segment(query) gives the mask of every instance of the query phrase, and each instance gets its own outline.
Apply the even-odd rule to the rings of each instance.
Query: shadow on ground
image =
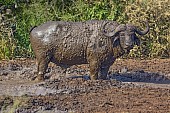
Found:
[[[116,75],[116,73],[109,76],[111,80],[112,79],[115,79],[119,81],[126,82],[143,82],[150,83],[165,84],[170,84],[170,80],[166,75],[155,73],[151,73],[142,71],[140,72],[133,72],[121,73],[117,73]]]
[[[114,79],[121,82],[140,82],[149,83],[164,84],[170,84],[170,80],[169,77],[164,74],[155,73],[140,71],[137,71],[135,72],[118,73],[113,73],[108,76],[108,80],[112,80]],[[88,75],[84,75],[80,76],[71,76],[67,78],[82,78],[86,80],[90,80],[90,76]]]

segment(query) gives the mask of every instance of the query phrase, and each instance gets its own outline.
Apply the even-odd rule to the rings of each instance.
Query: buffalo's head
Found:
[[[108,37],[112,37],[113,41],[114,44],[118,39],[119,39],[121,47],[126,50],[128,50],[128,51],[134,47],[134,45],[140,45],[140,40],[137,36],[136,33],[140,35],[144,35],[148,33],[149,31],[149,26],[148,22],[145,22],[146,26],[146,27],[143,31],[139,30],[136,26],[129,24],[122,24],[118,25],[117,23],[108,23],[110,22],[106,23],[103,27],[103,34]],[[108,31],[106,33],[106,27]],[[107,28],[106,26],[107,24]]]

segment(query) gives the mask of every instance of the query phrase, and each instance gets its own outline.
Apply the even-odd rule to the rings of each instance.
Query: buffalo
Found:
[[[43,24],[37,27],[32,28],[30,32],[30,40],[32,47],[34,53],[36,58],[37,64],[37,74],[36,79],[41,81],[45,80],[44,75],[46,72],[49,63],[52,62],[59,66],[66,68],[73,65],[85,64],[89,64],[90,72],[90,76],[91,80],[102,79],[107,79],[108,71],[110,67],[118,57],[122,56],[124,53],[128,53],[134,46],[140,44],[140,40],[136,34],[143,35],[147,34],[149,31],[149,26],[148,22],[144,22],[147,27],[143,30],[139,30],[135,25],[129,24],[119,24],[118,22],[109,20],[88,20],[90,21],[78,22],[54,21],[50,21]]]

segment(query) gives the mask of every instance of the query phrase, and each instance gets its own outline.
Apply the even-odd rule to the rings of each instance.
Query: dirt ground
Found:
[[[115,63],[111,66],[108,77],[108,80],[99,80],[93,81],[89,80],[89,70],[88,65],[73,66],[67,69],[66,73],[63,73],[63,70],[59,67],[51,63],[49,66],[48,73],[46,74],[46,78],[50,78],[43,82],[35,82],[31,80],[35,77],[36,68],[34,60],[26,59],[18,59],[20,60],[6,61],[0,61],[0,113],[112,113],[114,112],[119,113],[123,113],[127,112],[132,113],[142,112],[153,113],[170,113],[170,59],[153,59],[149,60],[133,59],[117,59]]]

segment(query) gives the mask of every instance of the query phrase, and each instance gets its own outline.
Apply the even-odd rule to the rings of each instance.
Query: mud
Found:
[[[67,69],[66,74],[64,74],[61,68],[51,63],[49,66],[48,72],[45,77],[51,79],[46,79],[44,82],[35,82],[31,80],[35,77],[36,68],[34,60],[24,59],[18,59],[20,60],[8,61],[1,61],[0,64],[0,113],[6,113],[10,112],[21,113],[56,113],[85,112],[83,113],[92,112],[111,112],[129,112],[133,113],[140,112],[161,112],[163,113],[170,112],[170,59],[154,59],[150,60],[132,59],[124,60],[126,59],[118,59],[111,67],[109,73],[108,80],[89,80],[89,70],[88,65],[81,65],[73,66]]]

